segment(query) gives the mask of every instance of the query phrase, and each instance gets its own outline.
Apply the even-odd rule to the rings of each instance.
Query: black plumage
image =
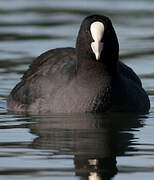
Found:
[[[34,114],[57,113],[84,112],[89,112],[120,111],[148,112],[150,105],[149,99],[146,93],[142,87],[141,81],[131,68],[119,61],[119,47],[118,40],[110,19],[105,16],[99,15],[91,15],[84,19],[81,25],[77,39],[76,48],[60,48],[47,51],[34,60],[27,71],[24,74],[22,79],[11,92],[8,98],[8,109],[12,111],[36,113]],[[90,27],[93,22],[101,22],[104,26],[104,30],[101,41],[103,44],[103,48],[101,52],[99,60],[98,61],[91,47],[91,44],[94,40],[92,36]]]

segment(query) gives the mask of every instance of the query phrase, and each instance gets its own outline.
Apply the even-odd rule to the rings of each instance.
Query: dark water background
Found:
[[[61,179],[66,180],[97,180],[104,179],[125,180],[129,179],[138,180],[153,179],[154,175],[154,0],[115,0],[42,0],[0,0],[0,180],[16,180],[20,179],[27,180],[57,180]],[[146,90],[150,96],[151,106],[150,113],[145,115],[138,116],[133,114],[81,114],[67,115],[39,116],[32,116],[8,114],[6,106],[6,98],[10,91],[19,80],[25,70],[33,59],[44,51],[57,47],[74,46],[80,23],[84,17],[93,13],[98,13],[107,15],[111,18],[115,27],[120,43],[120,59],[132,67],[140,77]]]

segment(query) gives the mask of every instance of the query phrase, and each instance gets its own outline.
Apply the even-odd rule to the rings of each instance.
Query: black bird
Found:
[[[82,23],[79,31],[76,43],[76,48],[59,48],[47,51],[34,60],[27,71],[24,74],[21,81],[17,84],[8,97],[8,110],[19,112],[27,112],[36,114],[57,113],[88,112],[122,111],[127,112],[149,112],[150,104],[148,96],[142,87],[142,84],[139,78],[131,68],[119,61],[119,46],[117,37],[115,31],[109,18],[103,15],[92,15],[85,18]]]

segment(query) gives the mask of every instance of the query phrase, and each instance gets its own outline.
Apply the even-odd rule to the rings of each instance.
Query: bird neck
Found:
[[[119,47],[118,42],[119,41],[115,40],[115,44],[117,44],[117,46],[112,46],[108,43],[107,42],[105,46],[104,44],[104,47],[100,60],[97,61],[95,56],[90,49],[91,49],[90,45],[88,43],[87,44],[85,39],[78,36],[76,44],[76,54],[78,62],[78,68],[83,69],[83,70],[88,69],[95,66],[102,66],[103,64],[104,68],[103,69],[107,71],[112,75],[116,74],[117,72],[117,64],[119,56]]]
[[[82,72],[89,71],[95,71],[101,74],[102,71],[103,75],[105,72],[105,74],[109,74],[111,76],[115,76],[113,75],[117,74],[117,63],[118,61],[112,58],[115,58],[110,55],[107,56],[102,58],[106,60],[104,61],[102,60],[98,61],[94,58],[96,57],[91,56],[90,53],[85,53],[85,51],[81,48],[80,50],[82,51],[78,51],[76,52],[77,60],[77,68],[80,72],[84,71]]]

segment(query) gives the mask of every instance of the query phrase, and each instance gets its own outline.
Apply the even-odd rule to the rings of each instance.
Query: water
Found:
[[[55,1],[51,0],[33,0],[29,1],[21,0],[1,0],[0,5],[0,80],[1,87],[0,90],[0,179],[5,180],[23,179],[28,180],[54,180],[65,179],[70,180],[87,179],[91,180],[108,179],[121,180],[126,179],[153,179],[154,173],[154,124],[153,120],[154,114],[154,40],[154,1],[150,0],[143,1],[139,0],[119,0],[115,1],[95,0],[97,1],[87,0],[59,0]],[[82,114],[43,116],[33,116],[10,114],[7,113],[6,102],[7,95],[19,80],[23,73],[34,58],[46,50],[58,47],[74,46],[80,22],[87,15],[94,13],[103,13],[107,15],[111,18],[117,33],[120,44],[120,59],[133,68],[141,78],[144,87],[149,95],[151,103],[150,113],[145,115],[125,114]]]

